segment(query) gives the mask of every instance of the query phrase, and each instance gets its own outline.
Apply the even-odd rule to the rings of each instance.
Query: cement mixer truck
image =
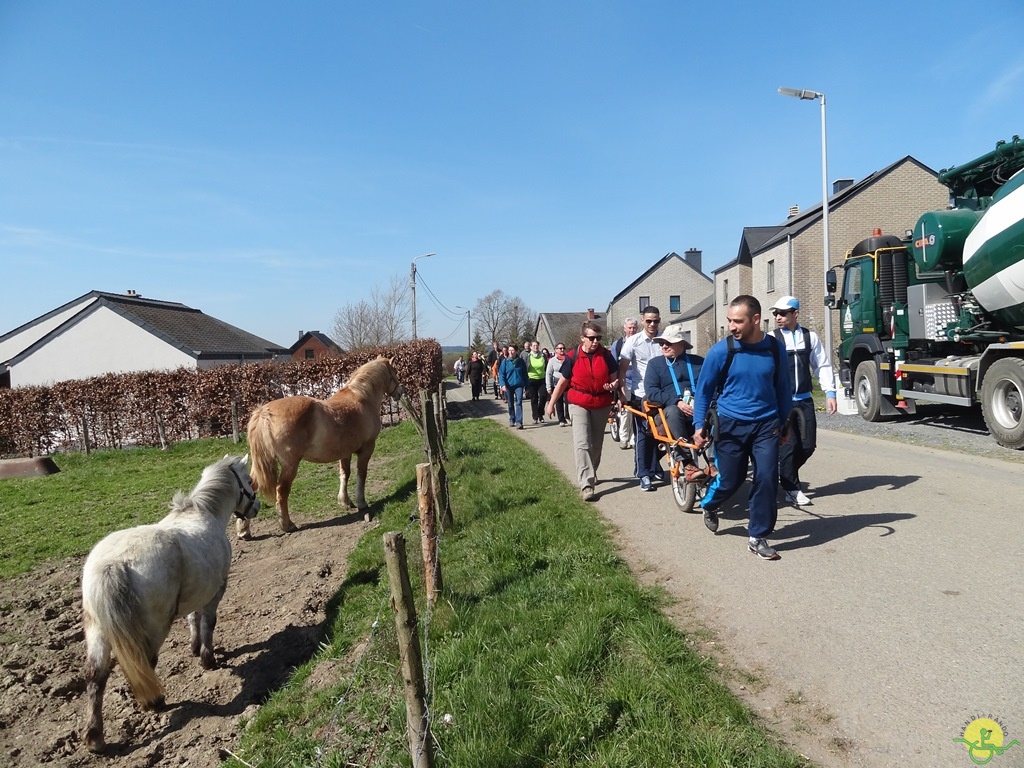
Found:
[[[1024,141],[1016,136],[979,158],[939,173],[938,180],[950,189],[950,209],[925,213],[903,237],[878,231],[849,250],[844,261],[841,291],[836,296],[836,270],[826,272],[826,304],[839,312],[840,343],[838,354],[840,379],[861,417],[870,422],[917,412],[918,403],[937,403],[980,408],[989,431],[999,444],[1014,449],[1024,448],[1024,157]]]

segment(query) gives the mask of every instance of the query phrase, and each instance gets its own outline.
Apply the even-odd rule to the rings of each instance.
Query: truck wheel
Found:
[[[1013,358],[1005,358],[994,362],[986,374],[982,386],[981,399],[984,419],[990,432],[999,444],[1015,450],[1024,448],[1024,360]]]
[[[865,421],[874,422],[881,421],[881,395],[875,362],[866,359],[858,365],[855,373],[853,391],[859,414]]]

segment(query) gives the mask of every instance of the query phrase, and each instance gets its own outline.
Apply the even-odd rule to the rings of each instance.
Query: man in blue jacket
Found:
[[[749,496],[748,550],[762,559],[775,560],[780,556],[765,540],[774,530],[777,519],[778,455],[780,442],[786,440],[785,425],[792,407],[792,388],[784,353],[776,339],[761,331],[761,305],[755,297],[741,294],[731,301],[727,314],[730,336],[715,344],[708,352],[697,383],[693,420],[696,432],[695,444],[702,446],[706,439],[701,433],[710,404],[715,400],[718,419],[718,433],[713,435],[718,476],[712,481],[702,503],[705,525],[713,534],[718,528],[718,508],[742,486],[750,463],[754,466],[752,486]]]
[[[501,392],[506,398],[509,416],[509,426],[518,429],[523,429],[523,417],[522,404],[527,375],[526,362],[518,355],[515,344],[510,344],[507,349],[507,357],[499,364],[498,373],[498,382]]]

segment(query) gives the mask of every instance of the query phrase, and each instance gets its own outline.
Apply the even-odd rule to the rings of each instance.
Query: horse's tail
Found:
[[[109,643],[136,697],[145,708],[163,701],[164,691],[154,669],[158,648],[153,648],[153,641],[145,632],[145,613],[138,594],[132,585],[128,568],[122,563],[104,563],[93,566],[94,573],[83,578],[83,624],[90,626]]]
[[[270,411],[265,405],[256,409],[250,417],[247,428],[247,438],[250,454],[250,472],[254,490],[263,494],[269,501],[274,502],[278,478],[278,463],[273,441],[270,434]]]

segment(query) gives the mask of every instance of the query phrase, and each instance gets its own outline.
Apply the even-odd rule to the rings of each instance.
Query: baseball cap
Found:
[[[787,295],[788,296],[782,296],[772,307],[773,310],[800,310],[800,302],[796,297]]]
[[[692,345],[686,338],[681,324],[673,324],[665,327],[664,331],[653,339],[655,342],[673,344],[680,342],[684,342],[687,348],[692,348]]]

